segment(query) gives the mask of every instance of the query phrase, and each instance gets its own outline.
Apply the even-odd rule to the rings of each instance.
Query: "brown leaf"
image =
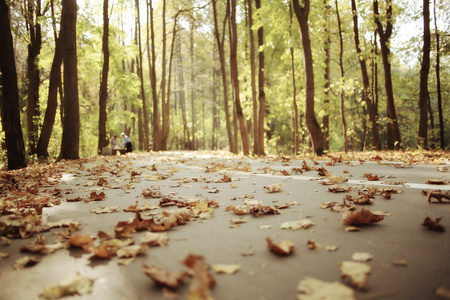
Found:
[[[162,194],[159,190],[153,190],[149,188],[143,190],[141,194],[144,198],[162,198],[163,195]]]
[[[301,293],[298,297],[298,299],[312,299],[346,300],[356,300],[355,294],[353,290],[345,285],[339,282],[326,282],[310,277],[304,277],[306,278],[299,282],[297,288]]]
[[[83,235],[77,234],[76,234],[67,241],[67,246],[70,247],[79,247],[85,249],[83,250],[91,251],[91,250],[93,247],[94,239],[88,234]]]
[[[93,284],[95,279],[84,277],[78,274],[72,278],[66,278],[50,286],[44,287],[44,289],[40,296],[45,299],[55,299],[60,298],[65,296],[78,295],[83,295],[91,292]]]
[[[294,252],[295,246],[292,242],[288,240],[284,240],[280,243],[273,243],[271,239],[267,237],[266,239],[268,248],[274,253],[285,256],[288,255],[292,254]]]
[[[383,220],[383,216],[379,216],[374,214],[369,210],[362,207],[361,211],[357,211],[353,212],[349,211],[344,212],[343,216],[342,217],[342,224],[344,225],[348,225],[357,226],[372,223],[378,222],[382,220]]]
[[[319,250],[320,248],[320,244],[319,244],[313,240],[308,240],[307,245],[309,249],[314,250]]]
[[[156,283],[161,286],[174,290],[178,288],[179,285],[183,282],[184,278],[188,275],[187,272],[180,272],[172,273],[158,268],[154,266],[148,266],[144,264],[142,265],[144,273]]]
[[[439,191],[422,191],[422,193],[428,196],[428,202],[436,202],[432,200],[435,199],[439,202],[449,203],[447,202],[449,201],[442,201],[442,199],[445,199],[450,201],[450,194],[448,193],[443,192]]]
[[[192,278],[189,290],[188,299],[210,299],[209,289],[214,287],[216,283],[215,278],[209,273],[210,267],[204,260],[203,256],[198,256],[189,254],[183,263],[190,269],[190,273]]]
[[[363,263],[350,261],[339,262],[339,266],[341,273],[341,278],[350,278],[351,284],[355,287],[363,290],[367,289],[369,276],[372,268],[368,265]]]
[[[379,179],[379,178],[377,175],[373,175],[369,173],[367,174],[365,174],[362,176],[368,179],[368,181],[378,181]]]
[[[422,223],[421,225],[427,227],[432,230],[437,231],[444,232],[445,230],[445,228],[441,225],[439,223],[442,218],[431,219],[430,217],[426,216],[426,217]]]
[[[238,264],[216,264],[212,266],[213,270],[217,273],[233,274],[240,270],[240,265]]]
[[[447,182],[445,180],[433,179],[429,179],[425,182],[428,184],[433,185],[445,185]]]
[[[276,183],[278,184],[274,184],[262,187],[268,192],[271,193],[281,192],[282,190],[282,184],[280,183]]]
[[[101,192],[97,194],[97,192],[96,191],[92,191],[90,194],[89,198],[86,200],[85,200],[86,202],[99,201],[103,200],[106,196],[104,192]]]
[[[25,256],[17,260],[16,261],[12,267],[15,270],[22,269],[33,266],[40,262],[40,259],[36,257]]]

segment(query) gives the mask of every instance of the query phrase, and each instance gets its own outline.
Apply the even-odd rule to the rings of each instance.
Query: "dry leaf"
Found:
[[[345,231],[350,232],[360,231],[361,229],[354,226],[347,226],[345,229]]]
[[[98,208],[94,209],[93,209],[90,211],[97,214],[101,214],[117,212],[119,206],[112,206],[107,205],[103,206],[99,206]]]
[[[447,182],[445,180],[433,179],[429,179],[425,182],[428,184],[435,185],[445,185]]]
[[[83,250],[91,251],[92,247],[93,249],[93,245],[94,239],[88,234],[84,235],[76,234],[67,241],[67,246],[70,247],[79,247],[85,249]]]
[[[442,201],[442,199],[445,199],[450,201],[450,194],[448,193],[443,192],[439,191],[432,191],[426,192],[428,191],[422,191],[422,193],[428,195],[428,202],[436,202],[431,200],[435,199],[439,202],[443,202],[448,203],[448,201]]]
[[[352,289],[339,282],[331,282],[333,283],[326,282],[310,277],[306,277],[301,281],[300,281],[297,287],[298,291],[301,293],[297,299],[302,300],[356,300],[356,297]]]
[[[368,179],[368,181],[378,181],[379,179],[380,178],[376,175],[373,175],[369,173],[370,174],[365,174],[362,176]]]
[[[379,216],[374,214],[369,210],[362,207],[361,211],[357,211],[353,212],[349,211],[344,212],[343,216],[342,217],[342,224],[345,225],[349,225],[356,226],[373,223],[383,220],[383,216]]]
[[[249,256],[254,254],[254,251],[252,246],[250,246],[248,250],[244,252],[242,252],[240,253],[244,256]]]
[[[353,260],[361,262],[365,262],[369,261],[373,259],[373,255],[369,253],[361,252],[355,252],[354,254],[353,252],[352,258]]]
[[[140,244],[146,244],[149,246],[158,246],[163,247],[167,245],[169,240],[166,233],[160,233],[146,232],[145,236],[140,239]]]
[[[371,271],[371,267],[368,265],[363,263],[350,261],[339,262],[339,266],[341,273],[341,277],[350,279],[352,285],[360,289],[367,289],[369,275]]]
[[[141,194],[144,198],[161,198],[163,197],[162,193],[158,190],[151,190],[150,188],[146,188],[148,189],[143,190]]]
[[[25,256],[17,260],[16,261],[12,266],[13,269],[15,270],[22,269],[33,266],[40,262],[40,259],[36,257]]]
[[[282,184],[280,183],[276,183],[278,184],[274,184],[262,187],[266,190],[266,191],[270,193],[281,192],[282,190]]]
[[[142,264],[144,273],[156,283],[161,286],[168,288],[172,290],[176,289],[182,282],[187,275],[187,272],[179,272],[173,273],[162,270],[154,266],[149,266]]]
[[[146,244],[142,244],[140,245],[132,245],[123,247],[117,250],[116,255],[120,258],[126,258],[135,257],[140,254],[144,253],[147,249],[147,245]]]
[[[247,220],[243,218],[238,218],[240,219],[232,219],[229,221],[233,224],[237,224],[248,223],[248,220]]]
[[[268,248],[274,253],[281,255],[289,255],[293,253],[295,248],[295,246],[292,242],[288,240],[284,240],[280,243],[273,243],[271,239],[267,237],[266,239]]]
[[[314,250],[319,250],[320,248],[320,244],[319,244],[313,240],[308,240],[307,245],[309,249]]]
[[[99,201],[103,200],[106,196],[104,192],[97,193],[96,191],[92,191],[90,194],[90,195],[87,200],[84,201],[86,202]]]
[[[203,256],[198,256],[189,254],[183,263],[190,269],[190,274],[192,277],[191,283],[189,289],[189,293],[187,296],[188,299],[212,299],[209,294],[209,289],[214,287],[216,283],[214,277],[209,273],[210,267],[204,260]]]
[[[441,225],[439,223],[442,218],[431,219],[430,217],[426,216],[426,217],[422,223],[421,225],[427,227],[432,230],[437,231],[444,232],[445,230],[445,228]]]
[[[435,291],[435,295],[445,298],[450,299],[450,289],[446,287],[442,286],[439,286]]]
[[[401,260],[395,260],[392,264],[395,266],[405,266],[405,267],[407,266],[407,262],[405,260],[399,259]]]
[[[78,274],[71,278],[67,278],[60,281],[53,285],[45,287],[43,291],[40,296],[45,299],[55,299],[67,296],[76,295],[83,295],[89,293],[91,293],[93,284],[95,279],[84,277]]]
[[[326,245],[325,247],[325,251],[326,250],[330,252],[338,251],[336,250],[339,248],[333,245]]]
[[[280,226],[281,229],[290,229],[295,230],[302,229],[306,229],[314,225],[314,224],[315,223],[308,219],[302,219],[304,220],[299,220],[295,221],[287,222],[282,223]]]
[[[240,270],[240,265],[238,264],[214,264],[216,265],[212,265],[213,270],[217,273],[233,274]]]

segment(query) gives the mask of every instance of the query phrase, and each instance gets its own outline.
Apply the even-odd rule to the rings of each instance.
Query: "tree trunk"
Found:
[[[50,77],[49,84],[47,106],[45,113],[40,136],[37,145],[36,149],[36,153],[38,157],[49,157],[48,147],[54,125],[57,108],[58,88],[62,91],[61,84],[62,84],[61,77],[61,66],[63,59],[64,54],[63,49],[63,45],[62,41],[64,38],[62,34],[61,26],[59,36],[58,38],[55,32],[55,51],[50,73]],[[63,95],[60,93],[60,97]],[[53,7],[52,10],[53,13]],[[55,28],[56,31],[56,25]],[[61,100],[62,103],[62,97]]]
[[[434,20],[436,39],[436,70],[435,68],[436,74],[437,87],[438,109],[439,118],[440,134],[440,145],[441,149],[445,149],[445,140],[444,123],[442,105],[442,93],[441,89],[440,70],[440,34],[438,30],[437,24],[436,13],[436,0],[434,0],[433,10],[434,14]]]
[[[192,148],[195,149],[197,148],[196,133],[196,125],[195,102],[195,86],[194,63],[194,36],[193,21],[191,17],[189,25],[189,42],[190,72],[190,89],[191,111],[191,120],[192,124],[191,128],[192,132],[191,131],[192,139]]]
[[[177,44],[177,51],[179,68],[178,75],[179,86],[178,88],[179,98],[181,109],[183,124],[183,148],[192,150],[191,144],[190,131],[188,127],[187,121],[186,102],[186,98],[184,82],[184,78],[183,73],[184,75],[183,63],[181,49],[181,40]]]
[[[339,62],[342,85],[340,93],[340,102],[341,118],[343,126],[344,149],[344,152],[347,153],[349,149],[348,145],[347,128],[347,124],[345,116],[345,79],[345,75],[343,61],[343,41],[340,16],[338,5],[338,1],[335,0],[336,12],[337,19],[338,23],[339,41],[340,48],[339,57]]]
[[[233,84],[236,112],[239,124],[241,139],[243,150],[243,154],[248,157],[249,153],[249,138],[246,124],[245,119],[241,105],[240,98],[240,94],[238,74],[237,55],[237,42],[236,13],[236,0],[231,0],[231,8],[230,23],[232,36],[231,34],[230,39],[230,58],[231,76]]]
[[[427,148],[428,143],[427,128],[428,124],[427,115],[427,103],[429,95],[428,88],[428,78],[430,66],[430,50],[431,46],[430,29],[430,17],[429,0],[423,0],[423,20],[424,24],[423,33],[423,55],[422,64],[420,72],[420,86],[419,109],[419,131],[418,135],[419,139],[419,145],[423,148]]]
[[[356,1],[352,0],[353,22],[353,27],[355,44],[357,56],[359,62],[362,75],[364,92],[364,100],[366,104],[367,110],[369,117],[372,136],[372,147],[377,150],[380,150],[380,146],[378,124],[378,117],[375,110],[373,106],[373,99],[372,94],[370,90],[370,83],[366,65],[366,61],[364,56],[360,47],[358,20]]]
[[[77,5],[76,0],[62,0],[62,11],[61,24],[63,32],[64,42],[64,101],[63,112],[64,116],[61,149],[59,159],[79,159],[79,145],[80,123],[79,108],[78,87],[77,64],[76,32],[77,10]]]
[[[323,118],[324,147],[324,150],[329,150],[329,121],[330,99],[330,64],[331,60],[330,53],[330,34],[328,30],[330,25],[329,18],[329,12],[330,6],[328,6],[328,0],[324,0],[324,16],[326,24],[324,28],[324,33],[325,37],[324,42],[325,66],[324,75],[324,110],[325,112]]]
[[[248,12],[248,29],[250,50],[250,67],[251,79],[250,77],[251,85],[251,90],[253,109],[253,134],[254,138],[253,143],[253,155],[259,155],[259,135],[258,124],[259,126],[258,119],[258,104],[256,90],[255,53],[255,47],[253,29],[252,30],[253,24],[253,11],[252,0],[247,0]]]
[[[320,156],[323,155],[324,147],[324,140],[319,123],[317,121],[314,109],[314,75],[312,51],[309,33],[308,18],[310,7],[310,0],[303,0],[303,6],[299,5],[299,0],[293,0],[293,7],[300,27],[303,50],[305,73],[305,86],[306,90],[305,109],[305,121],[312,140],[314,153]]]
[[[299,154],[299,118],[298,107],[296,99],[297,93],[295,74],[295,64],[294,49],[292,45],[292,43],[290,47],[291,65],[292,82],[293,90],[293,104],[294,116],[293,125],[294,129],[293,133],[294,141],[294,153],[295,155]],[[289,35],[292,41],[292,6],[290,3],[289,7],[290,19],[290,24]]]
[[[263,156],[265,155],[264,144],[264,131],[266,102],[265,91],[265,77],[264,73],[265,65],[265,61],[264,50],[262,50],[264,43],[264,35],[263,26],[259,27],[257,32],[258,38],[258,50],[259,48],[258,56],[258,60],[259,64],[258,69],[258,98],[259,102],[258,131],[258,140],[259,144],[258,149],[259,150],[258,155]],[[257,10],[261,8],[261,0],[255,0]]]
[[[107,146],[109,142],[106,135],[107,108],[108,92],[108,84],[109,62],[110,55],[109,50],[109,27],[108,4],[108,0],[104,0],[103,5],[103,34],[102,41],[103,63],[102,73],[100,86],[99,97],[99,126],[98,149],[98,153],[102,154],[102,149]]]
[[[26,159],[24,142],[20,118],[20,111],[16,69],[12,36],[11,31],[9,15],[9,10],[5,0],[0,0],[0,82],[3,90],[2,90],[0,102],[1,106],[1,117],[3,130],[5,133],[5,140],[8,168],[10,170],[23,168],[27,166]]]
[[[373,6],[375,17],[375,23],[376,23],[380,40],[381,51],[385,78],[385,86],[387,101],[387,111],[388,125],[387,123],[388,135],[387,139],[388,145],[388,149],[395,149],[397,150],[402,148],[401,139],[395,107],[390,60],[390,39],[393,28],[391,20],[392,18],[392,0],[387,0],[386,19],[387,17],[386,25],[386,29],[384,30],[379,17],[378,0],[374,0]]]
[[[238,152],[237,144],[235,143],[233,135],[231,128],[231,122],[229,109],[228,98],[228,91],[227,78],[225,57],[224,42],[223,34],[221,39],[218,26],[217,15],[216,0],[212,0],[214,21],[214,33],[218,48],[219,53],[220,67],[221,74],[222,78],[223,91],[224,97],[224,106],[227,132],[229,144],[230,152],[237,154]],[[223,28],[225,33],[225,24],[227,20],[229,13],[230,0],[227,0],[227,11],[223,23]]]

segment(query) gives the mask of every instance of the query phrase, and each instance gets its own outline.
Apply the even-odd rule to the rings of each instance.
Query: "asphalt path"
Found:
[[[44,288],[62,279],[78,274],[95,279],[91,292],[80,296],[70,296],[63,299],[165,299],[161,288],[144,274],[142,264],[153,266],[171,272],[185,271],[187,267],[182,263],[189,254],[201,255],[208,265],[239,265],[240,269],[233,274],[219,274],[211,270],[217,284],[209,292],[212,299],[296,299],[300,294],[296,285],[308,276],[327,282],[340,282],[352,288],[357,299],[442,299],[435,293],[438,287],[450,288],[450,203],[429,203],[422,191],[450,192],[449,160],[443,159],[427,163],[369,159],[362,161],[353,156],[329,166],[331,160],[290,159],[275,157],[253,159],[215,152],[163,152],[109,157],[67,163],[55,186],[63,191],[60,205],[43,209],[43,218],[47,223],[69,219],[81,222],[81,228],[74,233],[97,235],[98,230],[113,234],[117,222],[131,220],[135,213],[122,211],[136,202],[157,205],[161,199],[145,199],[141,193],[147,189],[158,190],[165,195],[184,202],[200,199],[215,200],[219,205],[208,214],[166,231],[169,241],[165,247],[151,247],[128,265],[119,265],[117,257],[106,259],[92,258],[92,253],[78,248],[67,248],[45,255],[22,253],[20,248],[34,241],[37,235],[24,239],[13,239],[10,245],[0,244],[0,251],[10,255],[0,261],[0,299],[38,299]],[[363,208],[386,213],[382,221],[359,227],[359,231],[346,231],[342,221],[343,214],[319,207],[325,202],[342,202],[346,194],[353,195],[373,189],[393,188],[401,191],[386,199],[376,193],[372,205],[356,206],[357,211]],[[371,267],[366,289],[354,288],[348,278],[341,278],[339,262],[352,261],[353,253],[370,253],[372,259],[363,263]],[[281,214],[237,215],[226,207],[245,205],[244,201],[258,201],[270,207],[285,206]],[[285,256],[277,255],[268,249],[266,237],[277,243],[287,239],[295,245],[293,253]],[[14,262],[26,255],[38,257],[42,260],[34,266],[18,270],[11,269]],[[448,230],[444,232],[434,231],[420,225],[426,216],[443,219],[439,223]],[[331,185],[322,185],[331,178],[346,179],[339,186],[355,189],[346,193],[333,193],[328,190]],[[315,224],[306,229],[280,229],[281,223],[307,219]],[[101,201],[89,202],[68,202],[67,199],[89,196],[92,191],[105,193],[106,197]],[[120,207],[115,213],[97,214],[90,211],[104,205]],[[181,299],[186,299],[190,287],[188,278],[176,291]],[[51,242],[57,238],[56,233],[64,229],[53,229],[41,234]],[[304,171],[304,162],[308,167],[326,169],[330,177],[319,176],[318,170]],[[282,191],[271,193],[265,188],[278,183]],[[171,206],[155,209],[154,213],[177,209]],[[108,184],[104,186],[96,185],[100,177],[107,178]],[[135,242],[144,236],[146,232],[132,233]],[[376,175],[380,180],[369,181],[366,174]],[[245,219],[247,223],[233,224],[233,219]],[[317,245],[317,249],[308,248],[308,241]],[[336,251],[330,251],[328,246],[334,246]],[[442,185],[430,184],[442,181]]]

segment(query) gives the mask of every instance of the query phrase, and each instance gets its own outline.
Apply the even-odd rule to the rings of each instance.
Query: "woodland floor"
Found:
[[[98,157],[89,159],[31,166],[23,170],[0,173],[0,236],[0,300],[49,298],[76,288],[83,295],[68,296],[63,299],[163,299],[177,295],[182,299],[208,299],[206,295],[214,299],[294,299],[305,294],[296,289],[301,280],[305,290],[317,288],[313,281],[302,281],[312,277],[325,282],[338,282],[350,288],[356,299],[431,299],[450,296],[450,236],[448,231],[436,231],[421,225],[426,217],[444,219],[430,224],[436,228],[450,228],[449,180],[450,152],[393,152],[338,154],[322,158],[280,157],[250,158],[234,156],[220,152],[162,152]],[[340,269],[346,262],[359,260],[350,276],[343,276]],[[339,287],[319,286],[320,292],[336,300]],[[49,287],[67,278],[78,278],[78,284],[56,285],[51,295]],[[268,237],[274,244],[288,241],[278,247],[268,248]],[[376,213],[374,217],[361,213],[362,207]],[[279,228],[285,222],[284,226],[308,227],[295,230]],[[432,190],[438,196],[427,201]],[[143,270],[161,282],[156,284]],[[379,221],[362,226],[357,222]],[[20,262],[26,255],[33,260]],[[172,292],[160,285],[172,286]],[[216,286],[208,288],[213,278]],[[361,206],[357,202],[373,202]],[[353,224],[356,231],[347,231]]]

